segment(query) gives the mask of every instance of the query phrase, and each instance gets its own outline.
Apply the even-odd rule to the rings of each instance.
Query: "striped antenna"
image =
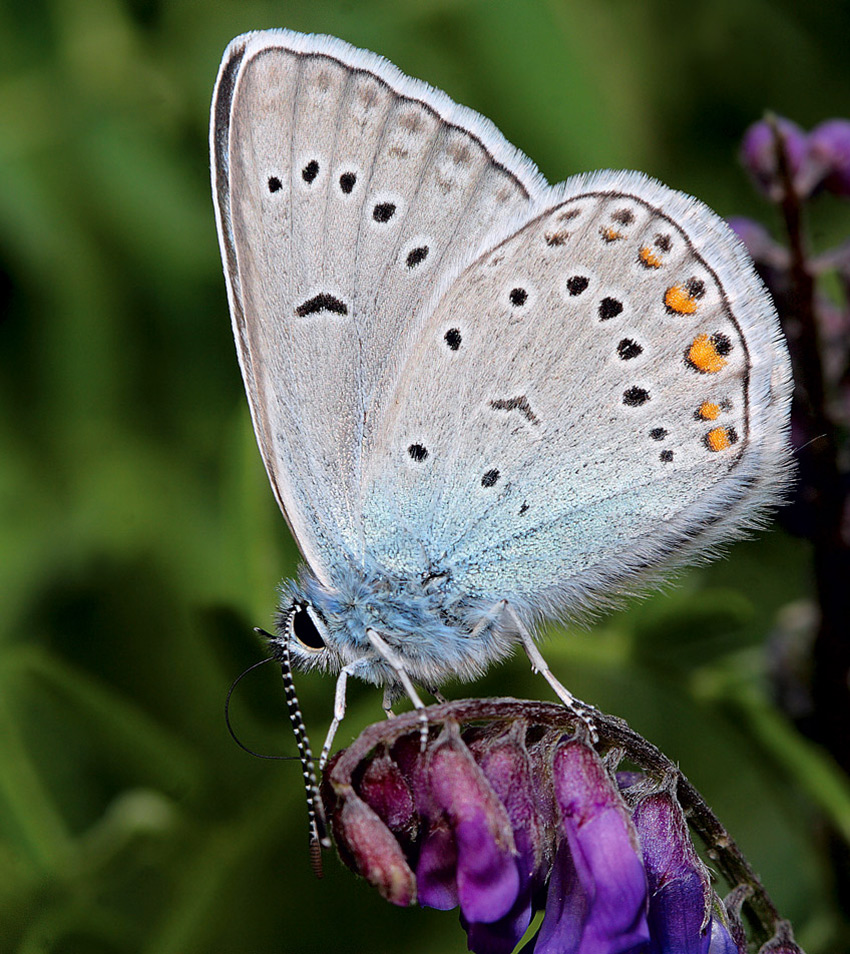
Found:
[[[280,664],[286,702],[295,737],[301,763],[307,801],[311,866],[317,878],[323,877],[321,853],[322,848],[331,848],[331,843],[327,834],[326,821],[318,786],[313,757],[303,718],[296,694],[292,674],[288,639],[279,640],[263,630],[257,629],[258,633],[270,639],[281,649]]]

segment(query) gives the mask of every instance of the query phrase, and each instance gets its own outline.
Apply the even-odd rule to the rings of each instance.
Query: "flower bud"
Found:
[[[780,201],[784,193],[778,154],[780,148],[784,151],[792,184],[797,182],[806,158],[808,147],[806,134],[798,125],[783,117],[775,117],[772,121],[761,120],[751,125],[745,132],[740,149],[740,159],[764,194],[774,201]]]
[[[416,901],[416,880],[394,835],[374,811],[352,791],[341,798],[341,805],[334,819],[334,830],[337,840],[342,842],[357,872],[374,885],[385,899],[398,906],[408,906]]]
[[[813,174],[826,190],[840,196],[850,196],[850,120],[842,119],[832,119],[821,123],[810,132],[808,139],[807,161],[815,171]]]
[[[411,834],[415,831],[418,821],[412,792],[399,767],[387,754],[372,759],[368,764],[358,787],[359,794],[368,805],[374,810],[391,831],[397,835],[403,833]]]

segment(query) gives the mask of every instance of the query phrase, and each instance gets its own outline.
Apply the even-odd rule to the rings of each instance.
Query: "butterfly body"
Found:
[[[413,578],[396,577],[375,561],[366,560],[366,566],[335,568],[334,583],[327,587],[306,569],[297,582],[284,583],[278,630],[286,636],[292,606],[309,606],[316,615],[324,648],[314,653],[295,640],[293,654],[303,668],[317,667],[334,672],[354,664],[353,675],[379,686],[396,681],[391,669],[371,645],[366,630],[375,629],[396,652],[414,682],[435,688],[450,679],[470,680],[482,674],[491,664],[509,654],[515,641],[498,616],[498,599],[475,599],[452,588],[449,573]]]
[[[225,53],[212,106],[213,187],[235,336],[257,437],[275,494],[306,560],[299,580],[285,584],[277,631],[300,665],[345,672],[378,684],[397,685],[401,673],[427,686],[474,677],[505,656],[542,618],[573,616],[653,580],[757,524],[789,481],[787,433],[791,383],[788,356],[772,305],[745,252],[724,223],[704,205],[634,172],[599,172],[551,186],[490,122],[375,56],[332,38],[271,31],[238,37]]]

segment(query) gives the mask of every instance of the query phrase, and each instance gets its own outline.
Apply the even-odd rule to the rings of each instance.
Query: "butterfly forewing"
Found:
[[[362,474],[390,395],[398,392],[397,380],[439,289],[470,262],[489,238],[527,220],[540,179],[531,163],[513,150],[484,119],[454,105],[442,94],[404,76],[383,60],[333,39],[278,31],[239,38],[225,57],[213,107],[213,175],[238,348],[260,446],[276,495],[308,560],[319,575],[345,552],[362,557],[364,542],[360,511]]]

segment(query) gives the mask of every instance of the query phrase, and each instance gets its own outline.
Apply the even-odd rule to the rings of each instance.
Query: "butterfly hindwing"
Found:
[[[787,471],[776,463],[783,455],[791,377],[772,304],[728,228],[702,204],[635,173],[610,173],[574,179],[554,191],[552,207],[472,262],[445,292],[409,358],[367,472],[371,482],[363,514],[381,560],[403,575],[424,564],[445,570],[459,591],[552,609],[590,604],[625,580],[634,583],[671,559],[677,561],[740,530],[744,500],[751,518],[775,501]]]

